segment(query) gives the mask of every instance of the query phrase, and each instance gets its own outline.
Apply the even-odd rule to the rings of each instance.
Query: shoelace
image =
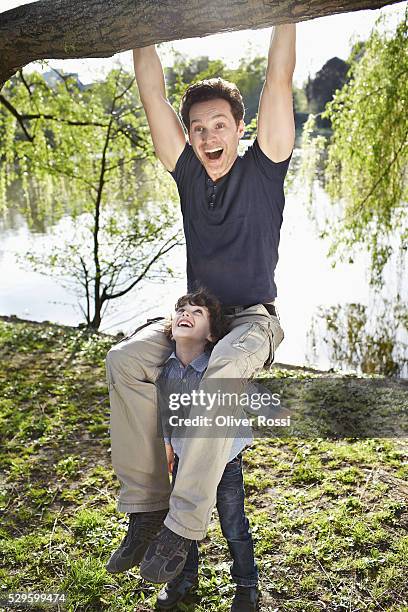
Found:
[[[124,543],[127,544],[133,540],[136,530],[141,540],[153,539],[163,522],[163,518],[158,516],[152,516],[151,513],[141,514],[143,513],[138,514],[132,513],[130,517],[130,522],[128,532],[124,539]]]

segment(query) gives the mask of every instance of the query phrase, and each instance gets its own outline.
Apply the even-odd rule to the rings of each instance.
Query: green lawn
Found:
[[[153,609],[158,588],[140,579],[137,569],[114,577],[105,571],[104,564],[126,530],[126,517],[115,512],[118,486],[110,464],[108,428],[109,410],[103,360],[113,338],[59,326],[0,321],[0,355],[1,501],[4,511],[0,532],[0,583],[2,591],[66,592],[66,610],[91,610],[144,611]],[[261,611],[407,611],[408,557],[408,447],[407,438],[333,440],[315,437],[310,436],[259,438],[245,454],[247,509],[252,527],[263,592]],[[228,611],[234,589],[228,573],[230,559],[215,513],[208,535],[201,545],[201,582],[197,599],[182,609],[200,612]],[[274,372],[277,381],[306,383],[294,388],[290,402],[315,407],[315,418],[321,421],[325,394],[336,395],[338,406],[343,401],[338,386],[336,391],[324,377],[311,389],[307,386],[309,373],[279,369]],[[386,380],[378,392],[383,394],[383,410],[394,410],[402,417],[407,408],[406,387]],[[368,410],[372,403],[372,391],[360,386],[354,401]]]

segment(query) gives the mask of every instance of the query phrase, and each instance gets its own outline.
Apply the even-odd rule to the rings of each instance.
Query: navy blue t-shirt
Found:
[[[277,295],[274,273],[278,259],[278,249],[283,210],[285,202],[283,187],[291,156],[286,160],[276,163],[263,154],[256,139],[243,155],[238,157],[227,174],[215,182],[209,176],[188,142],[177,162],[175,169],[171,174],[175,180],[179,191],[187,251],[187,279],[189,292],[201,287],[208,289],[226,306],[266,303],[272,301]]]

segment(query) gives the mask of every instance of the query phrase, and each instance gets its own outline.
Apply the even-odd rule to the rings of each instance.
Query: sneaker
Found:
[[[182,572],[192,541],[190,539],[180,536],[164,526],[160,532],[149,546],[144,557],[140,567],[140,575],[145,579],[154,583],[160,583],[169,582]]]
[[[129,514],[129,524],[127,534],[116,551],[111,556],[106,566],[107,571],[111,573],[119,573],[127,570],[140,563],[151,541],[163,525],[163,522],[168,512],[168,509],[164,510],[136,513]]]
[[[159,593],[157,597],[157,604],[160,609],[170,609],[183,601],[186,597],[197,589],[199,583],[198,576],[190,577],[181,573],[167,584]]]
[[[247,587],[237,586],[235,594],[230,611],[231,612],[257,612],[259,604],[260,593],[257,587]]]

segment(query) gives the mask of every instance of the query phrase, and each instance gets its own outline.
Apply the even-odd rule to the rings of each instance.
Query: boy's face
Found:
[[[187,303],[176,311],[172,321],[172,335],[176,343],[181,340],[199,344],[204,344],[208,341],[212,340],[210,329],[210,315],[208,309],[203,306],[198,306]]]

